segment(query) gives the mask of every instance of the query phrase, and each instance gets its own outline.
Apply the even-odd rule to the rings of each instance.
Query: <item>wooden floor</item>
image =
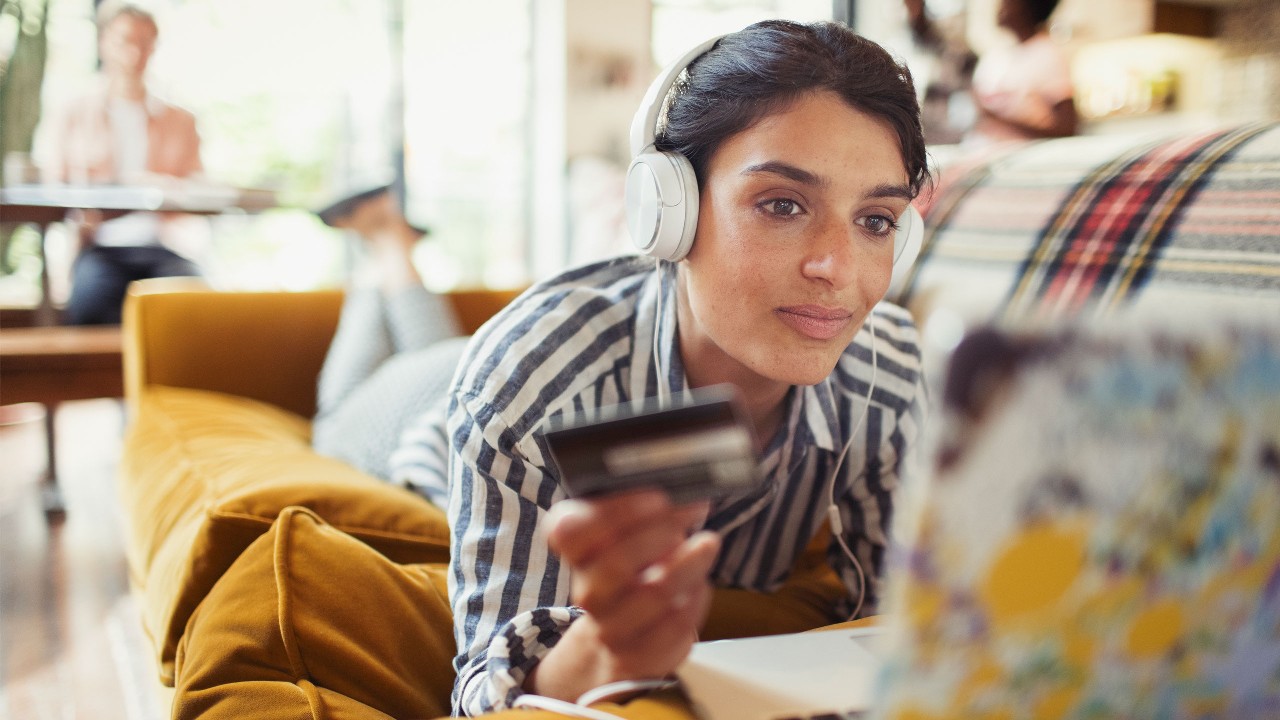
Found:
[[[0,720],[86,719],[103,720],[159,720],[169,715],[158,692],[154,666],[145,648],[135,600],[128,594],[115,475],[119,460],[124,419],[122,404],[114,399],[65,402],[57,412],[58,464],[68,512],[63,522],[48,524],[40,507],[39,480],[45,469],[44,431],[40,419],[0,426]]]

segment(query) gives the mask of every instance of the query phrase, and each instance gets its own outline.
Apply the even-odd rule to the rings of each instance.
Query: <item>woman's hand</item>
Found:
[[[687,655],[707,614],[711,591],[708,575],[720,546],[717,534],[697,531],[709,512],[706,502],[675,507],[661,490],[648,490],[589,500],[570,500],[559,503],[551,511],[550,545],[572,571],[571,601],[587,613],[576,621],[525,682],[527,691],[571,701],[594,687],[619,680],[660,678],[669,675]]]

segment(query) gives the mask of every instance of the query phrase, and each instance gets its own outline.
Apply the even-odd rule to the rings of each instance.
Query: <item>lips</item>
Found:
[[[774,312],[781,321],[804,336],[814,340],[825,341],[838,337],[848,328],[853,319],[852,313],[845,309],[811,305],[802,305],[779,308]]]

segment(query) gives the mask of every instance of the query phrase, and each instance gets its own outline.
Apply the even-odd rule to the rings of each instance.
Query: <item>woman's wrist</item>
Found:
[[[589,690],[620,679],[616,671],[616,659],[599,640],[590,616],[583,616],[571,624],[559,641],[539,662],[527,676],[523,685],[525,691],[572,702]]]

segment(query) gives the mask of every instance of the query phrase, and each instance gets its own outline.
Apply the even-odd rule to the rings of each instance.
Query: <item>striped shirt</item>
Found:
[[[675,265],[632,256],[579,267],[532,288],[475,334],[455,378],[446,414],[430,415],[409,432],[395,460],[396,475],[446,506],[452,530],[450,592],[458,651],[454,713],[475,714],[508,707],[519,695],[526,675],[582,611],[572,605],[568,569],[548,550],[546,512],[565,494],[541,430],[550,419],[595,415],[606,406],[657,395],[659,381],[673,394],[688,389],[676,341]],[[846,539],[869,576],[862,614],[875,612],[901,461],[920,435],[925,399],[916,330],[906,310],[881,302],[865,324],[875,332],[875,387],[871,389],[873,349],[865,328],[847,348],[830,377],[815,386],[794,386],[787,396],[786,421],[761,456],[761,485],[747,493],[715,503],[705,526],[722,534],[722,549],[711,574],[714,585],[768,592],[778,589],[826,517],[829,493],[834,492]],[[859,590],[858,572],[833,542],[828,559],[850,591],[834,611],[841,618],[853,613]],[[845,443],[851,444],[832,491],[828,488]]]

